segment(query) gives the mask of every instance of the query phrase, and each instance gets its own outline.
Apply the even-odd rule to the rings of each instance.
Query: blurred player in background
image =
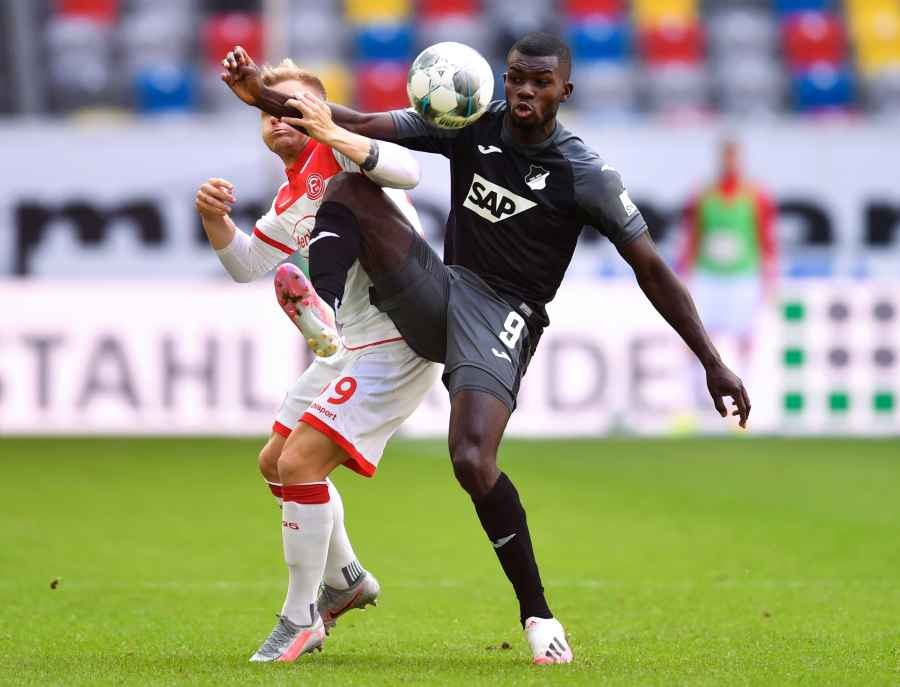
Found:
[[[705,324],[714,338],[730,338],[737,347],[742,374],[747,374],[752,353],[757,311],[763,297],[773,295],[777,273],[777,248],[774,233],[775,208],[767,193],[760,187],[745,180],[741,167],[740,149],[736,140],[727,138],[722,141],[720,149],[720,167],[718,179],[695,196],[687,207],[684,224],[686,234],[682,253],[679,260],[679,271],[692,278],[692,291]]]
[[[464,129],[436,129],[410,109],[368,115],[332,104],[330,112],[321,111],[310,94],[291,100],[265,87],[247,53],[238,47],[225,60],[233,90],[241,99],[305,128],[315,138],[326,137],[334,121],[359,134],[446,156],[451,164],[451,209],[447,224],[444,264],[397,212],[389,216],[368,212],[365,200],[377,197],[378,190],[365,178],[345,174],[329,188],[316,227],[356,225],[364,239],[360,257],[373,279],[376,305],[390,315],[412,348],[428,359],[445,363],[444,380],[451,398],[449,444],[455,475],[472,500],[477,514],[519,602],[520,618],[535,664],[570,663],[574,658],[563,627],[551,612],[544,593],[524,509],[514,484],[497,466],[498,447],[515,404],[520,382],[548,320],[545,305],[555,296],[585,223],[606,234],[632,268],[646,296],[693,350],[706,369],[709,392],[719,413],[727,415],[724,397],[731,397],[743,427],[751,406],[741,381],[725,366],[708,337],[686,289],[662,260],[617,171],[556,120],[557,108],[572,94],[570,49],[557,36],[540,32],[519,39],[507,54],[506,102],[492,102],[482,117]],[[586,316],[602,316],[602,289],[595,304],[586,304]],[[548,456],[548,470],[564,456]]]
[[[419,165],[405,149],[335,128],[327,141],[317,141],[264,113],[261,122],[263,142],[284,162],[287,177],[266,214],[258,220],[251,237],[239,230],[228,216],[236,194],[229,181],[213,177],[199,188],[195,202],[210,242],[228,273],[238,282],[248,282],[265,274],[297,250],[309,262],[311,283],[298,268],[286,262],[276,272],[276,290],[281,305],[318,356],[287,393],[269,439],[259,456],[259,468],[282,507],[283,549],[290,574],[287,595],[276,626],[250,661],[292,661],[302,654],[321,647],[327,630],[343,612],[373,603],[380,589],[377,580],[358,563],[345,529],[343,502],[328,474],[341,463],[363,475],[372,477],[389,438],[419,404],[436,379],[437,366],[417,356],[405,343],[392,321],[369,303],[370,280],[358,263],[359,237],[351,228],[334,227],[328,232],[313,233],[315,217],[331,179],[340,172],[361,173],[385,188],[370,208],[396,211],[421,232],[418,216],[402,190],[418,184]],[[287,59],[275,68],[264,67],[261,79],[276,92],[294,96],[310,91],[325,99],[325,90],[319,79]]]

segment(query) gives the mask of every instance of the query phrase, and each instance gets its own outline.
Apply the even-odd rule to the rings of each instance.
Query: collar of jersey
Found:
[[[316,146],[314,139],[310,138],[299,153],[296,162],[290,167],[285,169],[286,176],[289,180],[297,174],[303,167],[313,153]]]
[[[501,141],[506,145],[521,152],[527,156],[531,156],[541,152],[553,145],[555,141],[562,129],[558,120],[555,120],[553,130],[545,140],[535,144],[522,144],[515,141],[512,136],[507,124],[506,114],[508,110],[508,105],[504,110],[504,114],[502,118],[501,133]]]

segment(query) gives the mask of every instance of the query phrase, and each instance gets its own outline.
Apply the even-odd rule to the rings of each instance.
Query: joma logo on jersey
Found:
[[[473,179],[465,201],[462,205],[492,223],[498,222],[535,207],[536,203],[513,193],[504,187],[495,184],[474,173]]]

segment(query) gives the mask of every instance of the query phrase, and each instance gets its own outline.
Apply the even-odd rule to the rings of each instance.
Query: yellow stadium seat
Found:
[[[857,53],[857,61],[860,69],[864,74],[869,75],[883,71],[889,68],[895,68],[900,67],[900,42],[891,45],[859,46]]]
[[[846,15],[851,16],[859,12],[869,10],[885,10],[889,11],[893,9],[896,10],[898,5],[897,0],[845,0]]]
[[[867,37],[872,34],[877,35],[895,32],[900,20],[900,2],[896,1],[884,3],[879,0],[872,0],[871,4],[861,4],[848,12],[848,21],[851,35],[858,39]]]
[[[337,104],[348,105],[352,103],[352,76],[349,70],[339,63],[304,64],[300,65],[318,76],[326,90],[328,100]]]
[[[863,3],[852,0],[852,5],[848,3],[850,29],[856,50],[857,63],[864,74],[871,74],[889,67],[896,67],[900,62],[900,1],[884,2],[880,0],[867,0]]]
[[[691,23],[697,19],[698,11],[698,0],[634,0],[634,15],[636,23],[640,27],[672,22],[681,23]]]
[[[893,3],[889,6],[883,4],[878,0],[873,0],[872,5],[867,5],[855,11],[851,18],[851,31],[854,41],[859,67],[865,73],[870,74],[881,70],[889,66],[895,66],[900,60],[900,3]]]
[[[345,17],[352,23],[358,24],[363,23],[392,22],[407,20],[413,10],[411,0],[345,0]]]

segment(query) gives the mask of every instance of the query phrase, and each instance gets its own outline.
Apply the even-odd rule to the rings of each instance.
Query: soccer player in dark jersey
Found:
[[[423,357],[445,364],[443,379],[451,398],[449,445],[455,476],[473,500],[478,517],[519,600],[520,618],[536,664],[571,662],[572,656],[563,628],[551,613],[544,594],[523,507],[512,481],[497,467],[497,453],[523,375],[548,319],[544,307],[555,295],[584,225],[595,228],[609,238],[633,269],[642,291],[703,363],[713,404],[724,418],[727,414],[724,398],[731,398],[743,428],[751,407],[741,380],[724,365],[705,331],[688,292],[658,254],[640,212],[629,197],[618,173],[556,119],[558,107],[572,95],[570,49],[552,34],[535,33],[518,40],[508,52],[504,102],[494,102],[478,121],[460,130],[437,130],[409,109],[367,115],[333,104],[324,118],[305,96],[295,100],[264,88],[250,59],[239,47],[225,58],[223,79],[242,100],[305,130],[314,138],[330,136],[334,123],[363,135],[446,156],[451,164],[451,201],[443,263],[394,208],[381,200],[382,192],[362,175],[342,175],[332,181],[316,219],[316,232],[327,231],[358,241],[360,260],[374,284],[372,301],[392,318],[411,348]],[[602,286],[598,286],[596,318],[602,317]]]

